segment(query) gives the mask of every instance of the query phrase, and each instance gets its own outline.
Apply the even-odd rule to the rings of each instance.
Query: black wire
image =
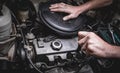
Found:
[[[20,29],[21,35],[23,39],[23,43],[25,46],[25,43],[26,45],[24,36],[21,26]],[[16,17],[14,13],[10,10],[11,13],[18,25],[20,25],[20,24]]]
[[[34,69],[40,73],[44,73],[42,72],[38,69],[39,68],[35,66],[30,57],[27,51],[28,50],[25,50],[27,58],[30,64]]]

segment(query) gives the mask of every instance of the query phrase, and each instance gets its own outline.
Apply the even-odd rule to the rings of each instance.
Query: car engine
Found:
[[[77,1],[71,0],[43,0],[45,1],[39,0],[0,0],[0,71],[22,71],[26,71],[42,73],[103,73],[110,72],[114,67],[116,71],[116,66],[119,63],[115,61],[117,60],[111,59],[97,58],[92,56],[86,55],[84,51],[82,51],[80,46],[78,45],[77,40],[78,42],[78,37],[77,35],[78,31],[90,31],[94,32],[100,36],[102,38],[109,43],[119,45],[120,43],[119,38],[116,39],[118,40],[114,40],[114,37],[110,37],[112,36],[112,32],[110,33],[108,32],[111,31],[111,26],[115,26],[119,27],[120,26],[120,7],[119,5],[120,1],[116,2],[118,5],[117,4],[99,9],[91,10],[82,14],[76,18],[67,21],[63,21],[62,18],[66,15],[68,14],[64,13],[56,12],[51,12],[49,9],[50,5],[56,3],[60,3],[62,2],[73,5],[79,5],[84,3],[88,0],[75,0]],[[120,30],[120,28],[119,28],[115,30],[118,31]],[[116,6],[117,8],[118,9],[114,10]],[[120,34],[115,34],[117,35],[115,36],[120,35]],[[106,31],[107,28],[109,31]]]

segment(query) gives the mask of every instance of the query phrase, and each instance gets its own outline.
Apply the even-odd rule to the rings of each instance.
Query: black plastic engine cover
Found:
[[[69,36],[73,35],[71,36],[77,35],[78,31],[83,30],[86,26],[87,25],[91,23],[91,18],[87,16],[82,14],[81,15],[80,14],[78,18],[67,20],[69,21],[64,21],[63,18],[64,16],[68,15],[68,14],[60,12],[51,12],[49,8],[51,4],[56,3],[54,2],[48,2],[44,3],[41,3],[39,6],[39,15],[41,20],[42,18],[42,20],[45,24],[47,26],[58,33],[60,35],[65,36]]]

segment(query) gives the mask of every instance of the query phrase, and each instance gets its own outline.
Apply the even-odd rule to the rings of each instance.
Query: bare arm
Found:
[[[89,9],[94,9],[106,6],[111,4],[112,2],[112,0],[91,0],[86,3],[80,6],[79,7],[83,6],[82,7],[84,8],[84,11],[91,10]]]
[[[87,54],[99,57],[110,58],[120,58],[120,46],[118,46],[112,45],[108,43],[103,40],[98,36],[94,33],[93,32],[89,32],[81,31],[78,33],[79,38],[78,42],[81,47],[82,50],[86,52],[86,54]]]
[[[74,6],[62,3],[60,3],[54,4],[50,6],[50,10],[56,12],[62,12],[69,13],[69,15],[64,17],[63,20],[67,20],[78,17],[80,14],[86,11],[97,8],[102,7],[103,7],[112,3],[112,0],[91,0],[79,6]]]

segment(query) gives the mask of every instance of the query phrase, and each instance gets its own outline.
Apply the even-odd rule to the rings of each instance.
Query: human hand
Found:
[[[81,14],[83,12],[81,7],[80,9],[80,6],[74,6],[63,3],[55,3],[57,4],[52,4],[49,8],[51,11],[56,12],[64,12],[70,14],[64,17],[63,16],[63,20],[67,20],[75,18],[79,16],[79,14]]]
[[[109,44],[103,40],[98,36],[94,33],[92,32],[88,32],[80,31],[78,34],[79,38],[78,42],[81,47],[81,50],[85,51],[86,53],[87,54],[95,56],[100,57],[108,58],[113,56],[114,53],[115,55],[116,50],[114,49],[115,47]]]

